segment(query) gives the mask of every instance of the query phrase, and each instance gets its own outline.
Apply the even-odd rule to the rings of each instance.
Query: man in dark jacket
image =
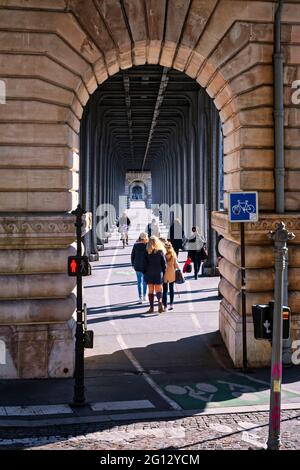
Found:
[[[171,242],[175,252],[178,257],[179,250],[184,248],[183,247],[183,242],[185,238],[184,232],[180,219],[176,218],[174,222],[170,227],[168,236],[168,240]]]
[[[139,303],[142,304],[146,300],[147,288],[147,284],[144,278],[145,258],[146,250],[146,246],[148,242],[148,237],[146,233],[142,232],[139,236],[138,241],[134,244],[131,255],[131,263],[136,273],[139,299]]]

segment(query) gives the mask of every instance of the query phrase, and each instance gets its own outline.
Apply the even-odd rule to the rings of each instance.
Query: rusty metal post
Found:
[[[269,423],[269,435],[266,447],[270,450],[278,450],[281,444],[280,437],[281,396],[282,372],[282,332],[283,328],[282,319],[282,315],[284,288],[284,274],[287,250],[287,241],[294,239],[295,235],[287,230],[284,223],[280,222],[275,231],[268,234],[268,237],[274,241],[275,261],[275,278],[274,299],[275,301],[273,315],[272,355],[271,370],[270,410]]]

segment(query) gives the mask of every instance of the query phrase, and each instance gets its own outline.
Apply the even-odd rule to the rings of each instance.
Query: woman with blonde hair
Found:
[[[167,265],[166,270],[164,275],[163,292],[163,304],[165,311],[167,308],[167,296],[169,290],[170,298],[170,303],[169,310],[173,310],[174,294],[174,286],[176,275],[176,269],[179,269],[179,266],[176,253],[170,241],[165,242],[166,256],[165,254]]]
[[[144,268],[143,273],[148,286],[148,295],[150,307],[147,313],[154,313],[154,293],[155,291],[158,302],[158,309],[159,313],[163,312],[162,297],[162,287],[164,276],[166,269],[166,260],[164,255],[165,251],[164,245],[162,243],[156,236],[151,236],[146,247],[146,252],[144,260]]]

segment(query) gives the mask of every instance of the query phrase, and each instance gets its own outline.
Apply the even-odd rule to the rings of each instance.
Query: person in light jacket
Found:
[[[143,274],[144,266],[144,260],[146,252],[146,246],[148,242],[148,235],[143,232],[139,236],[138,240],[134,245],[131,254],[131,263],[136,273],[137,279],[137,283],[139,299],[139,303],[142,304],[146,300],[147,288],[147,284]]]
[[[121,239],[123,243],[123,247],[125,248],[125,242],[127,246],[128,244],[128,233],[131,223],[131,222],[126,213],[127,212],[124,212],[117,222],[116,226],[117,226],[121,235]]]
[[[160,236],[160,231],[159,224],[156,219],[152,219],[152,222],[147,225],[147,227],[148,237],[155,236],[159,238]]]
[[[169,310],[173,310],[174,296],[174,287],[176,275],[176,269],[179,269],[179,265],[177,260],[177,256],[171,243],[166,241],[165,245],[166,253],[165,255],[167,264],[166,269],[164,276],[163,291],[163,302],[164,310],[168,309],[167,308],[167,296],[169,290],[170,297],[170,301]]]
[[[200,231],[198,227],[194,226],[193,228],[192,226],[192,234],[188,239],[187,245],[188,247],[188,257],[190,257],[194,265],[194,278],[197,279],[200,268],[203,260],[202,261],[201,255],[201,251],[205,242],[204,238],[201,236]]]

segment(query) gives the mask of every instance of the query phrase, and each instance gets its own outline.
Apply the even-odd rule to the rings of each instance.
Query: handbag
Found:
[[[175,276],[175,283],[178,284],[183,284],[185,281],[184,277],[180,269],[176,269]]]
[[[183,273],[191,273],[192,269],[191,263],[192,261],[190,257],[188,257],[183,267]]]
[[[208,254],[206,246],[206,245],[205,243],[201,249],[200,254],[200,258],[203,262],[204,261],[208,259]]]

